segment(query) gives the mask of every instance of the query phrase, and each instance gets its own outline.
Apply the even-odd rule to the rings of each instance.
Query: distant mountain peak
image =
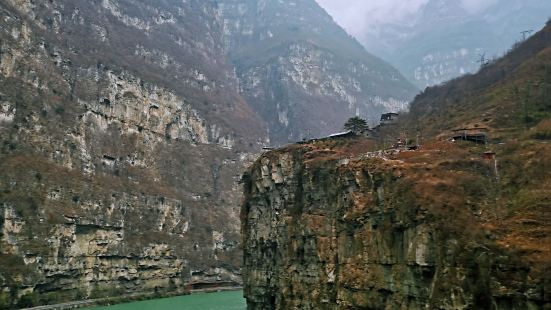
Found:
[[[476,1],[430,0],[404,24],[389,23],[378,25],[378,31],[367,31],[360,41],[372,52],[381,56],[399,69],[406,77],[420,88],[439,84],[463,74],[476,72],[479,68],[477,56],[484,52],[488,58],[501,55],[522,37],[520,31],[540,29],[551,14],[551,1],[541,0],[527,1],[511,0],[474,2]]]
[[[248,101],[268,124],[272,140],[283,143],[299,140],[307,136],[325,135],[339,130],[347,118],[358,113],[367,118],[375,119],[382,112],[388,112],[389,107],[405,106],[417,91],[396,69],[381,59],[371,54],[354,38],[349,35],[313,0],[291,1],[252,1],[220,0],[230,57],[237,70],[243,92]]]

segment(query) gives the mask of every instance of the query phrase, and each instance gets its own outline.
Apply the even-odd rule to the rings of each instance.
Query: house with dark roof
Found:
[[[380,123],[381,125],[385,125],[394,124],[398,119],[399,115],[400,114],[391,112],[392,113],[386,113],[381,115]]]
[[[451,139],[452,141],[456,141],[460,140],[473,142],[479,144],[486,144],[488,140],[488,129],[480,127],[475,127],[473,128],[461,128],[452,130]]]

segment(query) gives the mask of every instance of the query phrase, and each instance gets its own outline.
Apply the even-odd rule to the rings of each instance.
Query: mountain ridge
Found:
[[[478,12],[469,12],[456,2],[450,1],[445,2],[433,0],[422,6],[418,12],[413,15],[410,22],[406,21],[400,25],[386,24],[380,25],[375,31],[369,31],[360,40],[367,48],[376,54],[381,55],[398,68],[410,80],[420,88],[436,85],[464,74],[476,72],[479,66],[480,55],[485,54],[486,60],[502,56],[511,45],[522,39],[521,31],[540,29],[549,17],[545,14],[551,10],[548,2],[539,0],[527,2],[514,0],[501,1]]]
[[[331,17],[313,0],[272,2],[258,1],[249,1],[244,4],[229,0],[221,2],[222,15],[239,22],[233,23],[226,21],[226,32],[238,48],[230,56],[242,81],[243,94],[269,125],[273,140],[278,144],[297,141],[305,137],[326,135],[339,130],[342,123],[350,116],[358,114],[373,120],[383,111],[388,111],[392,108],[378,103],[390,102],[400,109],[404,109],[416,90],[399,72],[383,61],[372,55],[333,21]],[[313,108],[317,104],[330,109],[332,113],[308,115],[320,109]],[[300,107],[304,105],[309,107],[304,112]]]
[[[375,136],[345,136],[311,140],[264,153],[243,175],[245,199],[241,209],[244,255],[244,286],[248,309],[454,309],[545,309],[551,305],[549,288],[551,277],[551,219],[549,211],[549,194],[551,190],[551,90],[551,22],[547,26],[503,57],[485,66],[480,72],[455,79],[443,85],[428,88],[412,102],[410,111],[394,123],[381,126]]]
[[[40,1],[26,0],[0,1],[0,268],[0,308],[22,308],[85,298],[123,298],[128,295],[164,296],[217,286],[238,286],[242,284],[239,215],[239,175],[270,140],[284,142],[305,136],[307,126],[282,126],[300,122],[282,106],[273,115],[259,113],[262,102],[253,105],[254,96],[244,91],[258,79],[253,75],[238,69],[229,58],[227,25],[243,22],[238,4],[235,18],[224,14],[220,6],[223,1],[67,0]],[[312,123],[328,123],[333,117],[344,118],[356,112],[341,101],[328,99],[318,105],[319,94],[303,91],[298,68],[308,63],[311,54],[319,64],[332,62],[331,57],[339,58],[304,43],[292,44],[254,70],[273,73],[262,77],[263,86],[254,85],[253,90],[289,98],[286,102]],[[326,79],[327,73],[320,69],[309,87],[336,89],[355,89],[353,69],[338,73],[338,78]],[[372,81],[391,87],[402,87],[384,75]],[[315,136],[338,127],[318,125]],[[280,5],[278,12],[296,16],[297,12]],[[268,11],[274,23],[285,25],[285,20]],[[300,4],[320,13],[311,0]],[[249,7],[269,1],[240,1]],[[345,33],[338,31],[334,38],[351,43],[349,38],[338,38]],[[414,94],[406,89],[400,103]],[[272,100],[266,108],[277,110],[277,102]],[[320,113],[321,108],[327,108],[336,115]],[[309,15],[305,15],[302,24],[308,24]],[[278,136],[277,128],[288,128]],[[354,44],[359,55],[365,53]]]

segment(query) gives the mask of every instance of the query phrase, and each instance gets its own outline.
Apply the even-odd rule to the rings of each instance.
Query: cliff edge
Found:
[[[494,168],[494,161],[482,156],[482,147],[446,141],[435,142],[418,151],[384,152],[368,152],[370,146],[359,147],[361,139],[326,141],[294,146],[264,154],[244,175],[245,201],[242,211],[245,295],[249,309],[543,309],[550,306],[549,281],[549,228],[544,214],[526,209],[507,215],[496,213],[502,210],[495,207],[502,194]],[[512,228],[507,222],[519,214],[532,229],[525,234],[518,229],[516,238],[509,238]]]
[[[415,99],[408,114],[392,125],[381,127],[378,139],[354,138],[325,139],[288,147],[264,154],[244,175],[245,200],[241,213],[244,256],[243,272],[248,309],[551,309],[551,215],[549,211],[551,186],[551,22],[544,29],[513,49],[508,55],[482,67],[478,74],[466,76],[426,90]],[[388,141],[401,141],[388,149]]]

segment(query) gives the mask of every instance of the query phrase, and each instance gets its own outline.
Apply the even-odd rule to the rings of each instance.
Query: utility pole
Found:
[[[523,41],[525,41],[530,35],[533,31],[534,30],[525,30],[520,32],[523,36]]]
[[[486,64],[487,66],[487,61],[485,57],[486,53],[484,52],[483,54],[479,54],[479,61],[478,59],[477,63],[480,63],[481,68],[485,66]]]
[[[525,89],[525,96],[523,97],[524,109],[524,129],[527,130],[529,126],[528,123],[528,102],[530,91],[530,84],[528,84]]]
[[[551,69],[550,67],[546,67],[546,75],[544,79],[544,83],[542,83],[542,85],[544,88],[544,97],[543,102],[544,106],[551,106],[550,87],[551,89]]]

